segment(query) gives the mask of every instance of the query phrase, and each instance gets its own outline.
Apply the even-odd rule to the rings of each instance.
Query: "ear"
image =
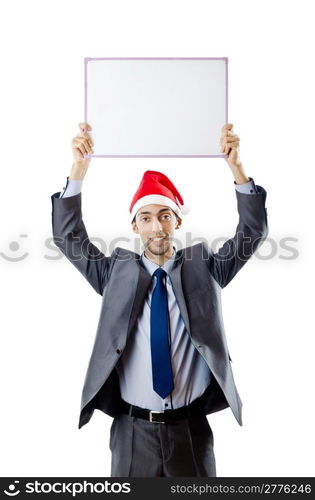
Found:
[[[179,229],[180,228],[182,223],[182,219],[179,217],[178,217],[176,222],[175,229]]]
[[[132,226],[133,232],[134,232],[138,234],[139,232],[137,225],[135,221],[132,222]]]

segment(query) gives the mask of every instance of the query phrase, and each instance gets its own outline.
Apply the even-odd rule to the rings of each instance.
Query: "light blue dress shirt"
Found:
[[[170,347],[174,385],[174,389],[170,395],[163,399],[153,390],[150,339],[150,308],[152,293],[157,280],[153,273],[159,266],[148,259],[143,252],[141,258],[144,267],[153,278],[144,302],[143,308],[138,318],[131,336],[116,366],[120,384],[121,396],[127,402],[134,405],[152,410],[159,411],[178,408],[189,404],[203,393],[211,381],[211,371],[203,358],[194,346],[186,329],[175,296],[169,274],[174,262],[176,249],[173,245],[173,255],[162,267],[166,272],[165,282],[167,290],[170,325]],[[67,197],[77,195],[82,189],[82,180],[71,180],[67,179],[67,183],[59,197]],[[237,190],[246,194],[257,193],[254,181],[251,177],[249,182],[241,185],[234,183]]]

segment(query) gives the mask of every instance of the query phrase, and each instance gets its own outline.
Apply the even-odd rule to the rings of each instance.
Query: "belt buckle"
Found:
[[[153,420],[153,416],[151,415],[159,413],[164,413],[164,411],[156,411],[150,410],[149,413],[149,418],[150,422],[157,423],[164,423],[166,422],[162,421]]]

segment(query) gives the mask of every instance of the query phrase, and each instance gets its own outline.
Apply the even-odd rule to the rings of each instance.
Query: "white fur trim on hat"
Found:
[[[185,215],[186,215],[190,212],[190,208],[189,207],[185,205],[181,205],[180,209],[182,214]]]
[[[146,205],[151,204],[158,204],[167,206],[174,210],[175,213],[180,216],[181,212],[178,206],[172,199],[167,197],[163,195],[155,194],[151,194],[153,195],[148,195],[144,196],[137,200],[132,209],[131,215],[132,219],[140,208]]]

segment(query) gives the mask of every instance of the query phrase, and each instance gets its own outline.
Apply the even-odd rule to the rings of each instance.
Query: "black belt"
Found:
[[[206,414],[206,396],[209,391],[209,385],[203,394],[188,405],[175,409],[170,409],[163,411],[158,411],[146,409],[130,404],[123,400],[121,408],[123,413],[140,418],[147,420],[154,423],[166,423],[181,419],[187,418],[199,415]]]

